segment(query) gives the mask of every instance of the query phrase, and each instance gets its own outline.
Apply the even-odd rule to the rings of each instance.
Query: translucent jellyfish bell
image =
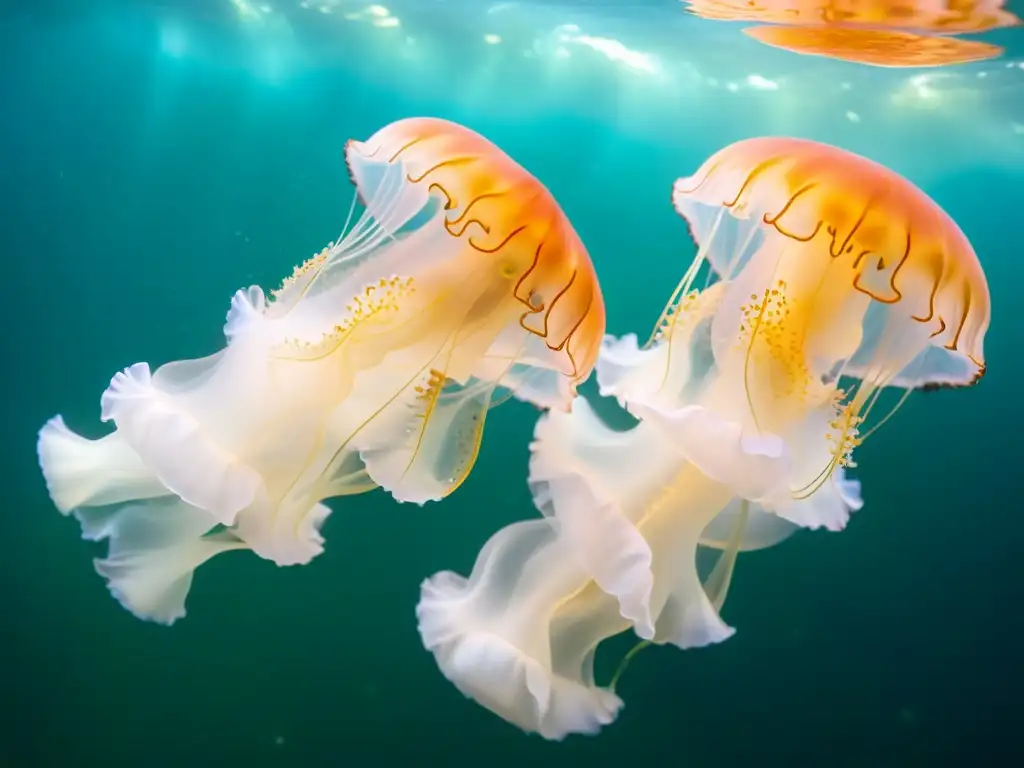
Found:
[[[416,118],[391,123],[364,142],[349,141],[345,158],[361,199],[369,212],[394,237],[415,216],[428,217],[411,243],[444,243],[411,256],[411,247],[397,255],[417,262],[396,264],[413,275],[420,298],[414,307],[442,327],[457,326],[459,335],[449,340],[452,359],[447,376],[461,381],[469,375],[484,379],[510,375],[514,390],[528,374],[523,368],[559,374],[542,379],[552,389],[542,393],[530,388],[523,395],[566,410],[578,384],[588,376],[597,356],[605,320],[603,301],[591,260],[576,232],[546,187],[492,143],[464,126],[438,119]]]
[[[348,234],[297,274],[281,293],[291,307],[272,319],[298,329],[324,327],[319,318],[346,307],[347,318],[326,335],[308,334],[275,350],[275,356],[322,370],[316,379],[335,384],[330,390],[339,404],[344,400],[343,447],[360,451],[370,477],[402,501],[425,502],[449,495],[467,476],[475,460],[488,407],[505,392],[543,407],[568,408],[577,386],[593,369],[604,328],[604,305],[594,268],[580,239],[550,193],[538,181],[488,140],[460,125],[436,119],[418,118],[394,122],[364,142],[348,142],[345,158],[365,212]]]
[[[760,138],[734,143],[710,157],[692,177],[677,180],[672,198],[699,246],[695,266],[705,261],[725,284],[722,303],[710,333],[717,364],[734,370],[759,431],[772,431],[821,401],[834,397],[837,377],[858,380],[852,391],[839,391],[838,417],[821,425],[832,441],[835,463],[860,442],[859,430],[884,387],[907,389],[970,386],[985,374],[984,339],[990,320],[990,297],[985,276],[973,248],[959,227],[935,202],[907,180],[881,165],[834,147],[800,139]],[[692,267],[676,293],[685,296],[696,272]]]

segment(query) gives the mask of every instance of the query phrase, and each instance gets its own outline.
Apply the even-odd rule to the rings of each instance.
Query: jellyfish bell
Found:
[[[422,244],[441,242],[415,257],[420,261],[415,280],[423,286],[421,302],[430,307],[431,317],[459,318],[462,347],[454,349],[448,378],[459,380],[495,369],[487,358],[513,356],[531,365],[562,374],[554,380],[563,410],[595,364],[604,328],[604,306],[594,269],[584,245],[548,189],[490,141],[460,124],[434,118],[410,118],[387,125],[364,142],[348,141],[345,158],[360,199],[386,232],[395,237],[414,216],[428,213]]]
[[[753,315],[802,331],[804,343],[796,348],[819,374],[838,361],[876,355],[889,384],[919,386],[930,383],[964,386],[975,383],[985,372],[983,344],[990,317],[990,299],[986,278],[971,244],[957,225],[933,200],[903,177],[873,161],[831,146],[801,139],[761,138],[738,142],[714,154],[692,177],[675,182],[672,201],[699,244],[698,259],[705,259],[719,276],[730,281],[728,301],[739,301],[737,327]],[[719,248],[730,229],[744,234],[733,239],[738,247]],[[755,284],[761,288],[743,300],[745,290]],[[860,325],[870,309],[871,326]],[[863,366],[845,367],[848,377]],[[778,347],[779,357],[790,347]]]
[[[802,139],[758,138],[733,143],[709,158],[693,176],[676,181],[672,199],[698,245],[696,260],[675,294],[686,295],[698,264],[706,262],[726,287],[710,333],[717,365],[739,382],[758,430],[774,431],[832,398],[836,401],[837,417],[824,423],[837,462],[862,440],[858,435],[882,388],[968,387],[985,375],[984,338],[990,319],[990,297],[984,273],[968,238],[937,204],[907,180],[879,164],[837,148]],[[839,379],[856,382],[848,390],[836,389]]]
[[[916,68],[946,66],[987,60],[1000,57],[1005,52],[1002,47],[986,42],[897,30],[815,26],[757,26],[742,30],[744,34],[764,44],[791,52],[874,66],[896,68]]]
[[[370,476],[399,500],[420,503],[445,497],[462,483],[475,461],[488,408],[507,394],[546,408],[566,408],[595,363],[605,322],[603,299],[589,255],[563,212],[543,185],[487,139],[458,124],[431,118],[412,118],[389,124],[364,142],[349,141],[344,155],[364,212],[349,232],[302,270],[281,293],[291,306],[278,316],[296,328],[323,328],[323,322],[286,319],[290,315],[317,316],[343,305],[356,308],[352,318],[317,341],[315,333],[279,348],[275,354],[326,369],[321,379],[346,384],[331,388],[336,401],[344,401],[351,432],[344,445],[361,453]]]
[[[550,390],[516,392],[543,405],[565,407],[594,365],[604,326],[603,300],[588,253],[563,212],[544,186],[489,140],[458,124],[434,118],[409,118],[387,125],[364,142],[349,140],[344,157],[364,213],[338,240],[295,270],[262,313],[278,327],[277,338],[288,336],[301,344],[315,341],[374,362],[416,343],[442,348],[431,357],[445,360],[444,378],[463,383],[471,377],[542,381]],[[343,332],[324,322],[327,317],[344,318]],[[391,343],[358,344],[359,339],[386,337]]]

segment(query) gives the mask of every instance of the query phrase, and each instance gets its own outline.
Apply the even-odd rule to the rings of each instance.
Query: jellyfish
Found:
[[[819,56],[856,63],[884,67],[933,67],[967,63],[997,58],[1003,54],[1004,48],[990,43],[933,35],[925,35],[904,31],[815,26],[759,26],[743,29],[743,33],[767,45],[796,53]]]
[[[140,362],[116,374],[101,398],[101,419],[117,427],[112,435],[90,442],[53,420],[39,433],[38,454],[53,500],[62,511],[130,504],[138,521],[152,516],[147,500],[175,496],[188,536],[165,538],[168,545],[198,538],[248,548],[279,565],[304,564],[323,550],[320,527],[330,510],[321,501],[383,487],[399,500],[423,503],[449,495],[464,481],[476,459],[487,409],[511,395],[544,408],[566,408],[594,365],[604,327],[604,307],[595,272],[582,242],[547,189],[494,145],[461,125],[420,117],[390,124],[365,143],[349,142],[344,155],[357,192],[341,237],[298,267],[269,297],[256,285],[235,294],[225,323],[226,346],[207,358],[170,362],[154,370]],[[146,549],[160,552],[161,532],[155,529]],[[183,518],[210,523],[200,536]],[[108,526],[112,551],[128,551]],[[112,525],[127,518],[104,511]],[[357,202],[365,209],[350,229]],[[183,611],[177,601],[160,615]],[[165,555],[139,559],[141,567]],[[133,594],[122,583],[119,595]]]
[[[650,341],[641,348],[636,338],[606,339],[597,367],[600,392],[614,397],[651,432],[652,445],[628,450],[639,464],[634,468],[587,443],[546,456],[534,452],[536,478],[558,477],[561,489],[552,511],[570,537],[576,558],[605,590],[615,595],[643,639],[659,639],[662,624],[687,616],[706,633],[725,634],[714,621],[692,564],[699,537],[737,498],[801,527],[840,530],[861,501],[844,476],[856,448],[891,416],[913,389],[972,386],[985,374],[983,342],[991,314],[987,284],[973,248],[955,223],[921,191],[888,169],[833,147],[796,139],[750,139],[719,150],[693,177],[675,183],[673,200],[698,246],[697,255],[671,297]],[[656,546],[669,547],[678,582],[667,607],[654,598],[661,577]],[[881,419],[867,421],[884,389],[904,390],[899,403]],[[705,265],[710,269],[704,290],[692,289]],[[655,535],[644,532],[648,525],[666,526]],[[635,485],[624,485],[623,469]]]
[[[635,417],[656,427],[708,477],[731,486],[737,494],[801,526],[835,528],[842,521],[821,516],[812,505],[799,504],[835,478],[837,468],[853,466],[852,452],[868,436],[861,431],[884,389],[904,390],[899,404],[913,389],[970,386],[985,374],[983,339],[989,323],[990,301],[984,274],[967,237],[933,201],[901,176],[871,161],[829,146],[803,140],[766,138],[737,142],[711,156],[693,177],[676,181],[672,199],[698,245],[697,255],[670,299],[652,339],[641,349],[634,337],[609,342],[597,375],[603,393],[615,396]],[[692,290],[703,265],[710,267],[708,289]]]
[[[615,397],[640,423],[629,432],[612,434],[580,403],[570,416],[553,412],[542,418],[531,458],[530,480],[536,502],[557,524],[573,562],[618,601],[620,612],[644,641],[690,647],[724,639],[731,633],[718,613],[727,591],[738,551],[777,544],[799,527],[841,530],[861,503],[859,485],[845,476],[857,447],[891,417],[913,390],[975,385],[985,374],[984,338],[991,317],[986,278],[970,242],[951,218],[923,192],[887,168],[833,147],[797,139],[761,138],[731,144],[708,159],[694,176],[676,181],[672,199],[697,245],[697,252],[645,346],[632,336],[604,341],[596,371],[601,395]],[[702,581],[694,563],[701,545],[723,552],[712,574]],[[894,409],[869,421],[884,389],[903,391]],[[705,288],[693,289],[705,269]]]

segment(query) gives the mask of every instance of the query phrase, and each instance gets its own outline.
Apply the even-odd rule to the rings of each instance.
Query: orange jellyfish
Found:
[[[704,260],[725,283],[721,306],[710,332],[716,360],[730,360],[758,430],[775,431],[778,423],[806,411],[808,401],[827,396],[841,378],[856,383],[839,393],[838,416],[825,429],[833,458],[818,478],[822,482],[847,461],[853,448],[865,439],[859,430],[885,387],[907,390],[970,386],[986,373],[983,343],[990,320],[990,297],[985,275],[970,242],[953,220],[927,195],[903,177],[877,163],[832,146],[795,138],[755,138],[734,143],[711,156],[693,176],[676,181],[672,199],[699,245],[698,257],[678,288],[674,300],[686,294]],[[815,492],[816,484],[795,490],[795,498]]]
[[[1005,51],[1002,47],[983,42],[894,30],[877,30],[841,27],[811,26],[759,26],[742,30],[745,34],[767,45],[800,54],[813,55],[861,64],[884,67],[931,67],[967,63],[997,58]]]
[[[213,556],[233,549],[249,549],[279,565],[305,564],[323,551],[322,524],[331,511],[322,501],[384,487],[400,500],[422,503],[447,496],[467,477],[475,461],[488,409],[503,397],[514,396],[545,408],[569,409],[577,386],[593,370],[604,331],[605,309],[593,265],[577,233],[545,187],[492,143],[454,122],[422,118],[394,122],[366,141],[347,144],[346,161],[365,211],[351,227],[356,198],[340,239],[301,265],[268,297],[257,285],[235,293],[225,326],[226,346],[203,359],[173,361],[153,370],[141,361],[116,374],[101,399],[101,418],[117,428],[99,441],[72,432],[58,415],[40,430],[37,455],[52,499],[62,514],[75,513],[87,538],[108,540],[108,557],[96,564],[115,596],[139,617],[170,623],[183,615],[194,569]]]

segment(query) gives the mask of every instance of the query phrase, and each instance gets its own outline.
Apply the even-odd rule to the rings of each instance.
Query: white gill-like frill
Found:
[[[602,394],[615,396],[641,423],[626,432],[612,432],[583,400],[576,403],[571,414],[550,413],[539,421],[531,456],[530,481],[538,508],[559,522],[575,559],[601,586],[619,600],[622,612],[642,637],[687,648],[725,640],[733,632],[721,620],[701,584],[696,567],[697,548],[709,531],[722,541],[713,524],[731,529],[738,523],[737,509],[747,510],[736,545],[738,549],[768,546],[788,536],[787,525],[764,525],[756,515],[770,512],[807,527],[840,528],[858,503],[840,472],[807,499],[795,499],[791,492],[811,470],[817,472],[831,461],[827,422],[835,413],[831,401],[805,411],[801,419],[793,418],[782,435],[758,430],[751,422],[742,379],[736,383],[731,359],[722,371],[711,349],[709,332],[722,288],[720,284],[685,299],[650,348],[640,349],[634,337],[607,338],[598,363],[598,381]],[[756,513],[751,521],[751,503],[737,508],[736,500],[752,502]]]
[[[573,733],[593,734],[614,720],[623,703],[612,691],[596,685],[593,674],[594,652],[601,641],[628,628],[627,622],[620,616],[615,601],[598,588],[568,554],[556,526],[542,519],[513,523],[494,534],[480,552],[469,580],[452,572],[441,572],[424,581],[416,611],[419,631],[425,647],[432,652],[442,673],[465,695],[519,728],[557,741]]]
[[[739,554],[771,547],[781,543],[802,528],[768,511],[762,506],[744,499],[735,499],[704,529],[697,554],[714,554],[713,567],[708,571],[703,583],[705,591],[715,608],[720,612],[726,601]],[[803,505],[814,505],[817,509],[815,514],[828,515],[847,515],[861,508],[860,482],[845,478],[845,470],[841,466],[834,471],[833,483],[808,498],[796,503]]]
[[[781,543],[804,528],[769,511],[759,504],[736,498],[705,528],[700,543],[702,547],[720,550],[726,550],[738,524],[742,526],[742,539],[738,545],[739,553],[766,549]],[[795,503],[810,506],[813,510],[806,516],[815,519],[848,519],[850,515],[863,507],[860,481],[847,477],[844,467],[837,467],[832,480],[811,496]]]
[[[217,525],[210,515],[172,496],[116,431],[99,440],[89,440],[71,431],[59,415],[45,423],[38,436],[37,453],[50,496],[63,515],[73,514],[79,520],[85,540],[109,542],[107,557],[94,561],[97,572],[105,579],[112,594],[127,609],[140,618],[168,624],[185,615],[185,601],[195,568],[217,553],[240,547],[228,537],[204,537]]]
[[[37,446],[38,458],[52,499],[62,514],[73,514],[82,526],[83,539],[108,542],[107,557],[95,561],[97,571],[106,581],[113,595],[137,617],[168,624],[183,616],[194,569],[218,553],[235,549],[256,549],[259,553],[276,552],[282,562],[306,562],[322,550],[323,540],[318,530],[331,510],[320,502],[307,500],[305,508],[260,519],[253,508],[242,512],[237,526],[217,531],[220,527],[210,514],[172,495],[116,431],[98,440],[87,439],[69,430],[60,416],[55,416],[40,430]],[[277,540],[266,541],[266,530],[276,534]]]
[[[682,299],[649,345],[640,348],[635,336],[606,337],[596,368],[600,394],[613,397],[633,416],[658,428],[679,454],[699,468],[704,475],[731,488],[733,495],[762,505],[766,509],[802,527],[841,530],[849,519],[848,511],[838,512],[832,504],[795,504],[814,495],[800,492],[828,485],[849,457],[851,442],[833,425],[841,414],[841,393],[834,384],[810,380],[805,374],[795,386],[793,371],[777,364],[774,336],[762,331],[750,344],[750,327],[740,324],[734,343],[727,345],[713,338],[713,330],[725,324],[721,314],[732,314],[731,306],[720,303],[729,290],[729,283],[719,282],[701,292],[693,292]]]
[[[801,528],[758,504],[735,496],[726,498],[729,489],[708,479],[677,451],[660,429],[643,422],[621,432],[609,428],[583,398],[577,399],[570,414],[551,412],[540,418],[531,449],[529,484],[539,510],[558,524],[567,552],[603,590],[617,599],[620,612],[641,638],[689,649],[725,640],[734,632],[718,615],[738,553],[771,547],[782,542]],[[833,480],[807,499],[792,502],[790,511],[811,510],[804,516],[843,519],[862,505],[857,480],[847,480],[839,467]],[[699,575],[697,556],[699,547],[721,551],[719,568],[704,582]]]
[[[303,383],[287,365],[275,365],[271,357],[275,332],[273,324],[265,321],[266,307],[261,290],[251,288],[234,296],[225,327],[228,344],[221,351],[201,359],[169,362],[152,371],[147,363],[137,363],[116,374],[101,398],[101,420],[114,423],[124,442],[133,449],[164,486],[187,503],[207,511],[219,524],[231,526],[240,512],[256,502],[265,490],[261,469],[296,477],[318,444],[326,412],[314,398],[303,399]]]
[[[324,438],[336,425],[336,419],[316,420],[315,411],[299,409],[241,446],[244,462],[209,440],[206,453],[190,453],[188,443],[203,445],[204,435],[196,419],[192,432],[176,433],[190,414],[173,411],[175,389],[166,392],[149,391],[149,403],[111,403],[127,424],[99,440],[89,440],[69,430],[59,415],[45,425],[38,436],[38,457],[51,496],[61,513],[76,512],[87,538],[106,538],[111,543],[108,558],[97,565],[116,596],[137,615],[165,622],[182,615],[193,569],[223,549],[246,548],[278,565],[305,564],[324,550],[320,529],[331,510],[321,500],[370,490],[373,486],[355,452],[336,454]],[[258,287],[236,293],[225,329],[229,346],[219,357],[231,356],[227,364],[209,366],[221,380],[207,386],[207,412],[244,416],[244,391],[230,391],[227,371],[258,367],[278,340],[266,320],[267,305]],[[133,429],[144,445],[154,447],[157,468],[147,462],[126,438]],[[223,504],[208,502],[228,497],[242,485],[248,485],[242,499],[229,506],[242,508],[229,517]],[[207,382],[201,374],[189,382],[193,397]],[[167,484],[157,467],[188,482]],[[204,370],[203,361],[191,361],[171,367]],[[226,521],[228,531],[222,534],[206,535]],[[229,493],[203,495],[202,490],[220,487]],[[132,387],[132,372],[115,377]],[[229,456],[225,461],[207,461],[210,453]],[[206,498],[206,508],[189,502],[190,498]],[[132,407],[138,407],[142,417],[133,419]]]
[[[347,417],[339,412],[351,375],[313,359],[361,312],[346,305],[329,317],[316,292],[308,305],[309,283],[327,258],[320,253],[294,272],[270,302],[256,285],[234,294],[224,328],[228,346],[214,355],[200,360],[171,362],[151,374],[146,364],[138,364],[117,375],[102,399],[104,419],[115,421],[119,432],[168,489],[192,505],[207,510],[221,525],[234,526],[256,553],[281,565],[303,564],[323,550],[317,524],[310,525],[309,511],[324,498],[362,493],[375,487],[367,476],[354,447],[345,447]],[[303,360],[293,359],[297,348],[305,353]]]
[[[622,612],[640,637],[687,648],[703,646],[727,639],[734,631],[723,623],[704,592],[695,565],[697,546],[703,529],[736,495],[726,486],[704,475],[681,455],[662,431],[646,423],[621,434],[608,429],[584,400],[578,400],[569,414],[549,413],[539,420],[531,453],[529,481],[538,509],[561,525],[571,553],[604,590],[617,598]],[[654,380],[633,370],[627,354],[617,358],[607,341],[598,362],[599,375],[609,356],[624,379],[656,402],[667,380],[674,391],[689,391],[708,363],[690,354],[690,339],[701,336],[698,322],[680,328],[677,350],[655,349],[668,376]],[[713,313],[712,295],[698,310],[702,316]],[[631,354],[641,354],[632,338]]]
[[[556,374],[526,363],[509,366],[509,359],[530,360],[523,352],[534,346],[529,339],[518,339],[517,355],[489,354],[480,361],[472,374],[461,383],[433,367],[410,378],[408,372],[417,370],[415,356],[402,351],[389,356],[386,365],[357,374],[353,391],[340,416],[350,424],[338,432],[352,434],[348,446],[357,449],[370,477],[400,502],[424,503],[441,500],[456,490],[469,475],[481,446],[489,409],[511,396],[545,405],[554,405],[550,398]],[[381,392],[394,387],[394,377],[411,382],[389,402],[381,406]]]

